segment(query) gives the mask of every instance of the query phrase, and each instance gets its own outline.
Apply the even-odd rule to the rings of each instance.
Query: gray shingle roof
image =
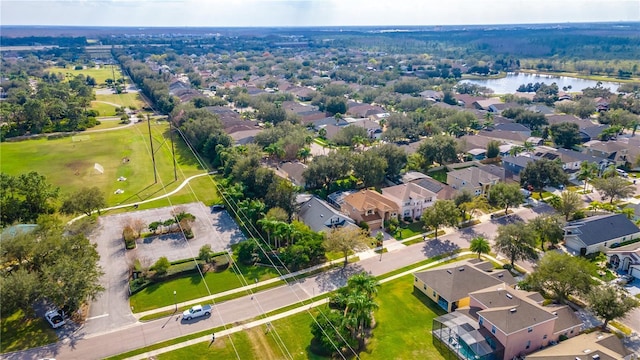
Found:
[[[470,263],[415,273],[414,276],[419,279],[437,292],[441,296],[450,302],[465,298],[472,292],[505,283],[509,285],[515,284],[514,278],[506,271],[499,271],[487,272],[480,270]]]
[[[570,230],[572,234],[578,233],[581,240],[586,246],[595,245],[610,240],[633,234],[640,232],[640,229],[623,214],[606,215],[596,216],[571,222],[566,225],[564,228]]]
[[[317,197],[313,197],[305,203],[301,205],[298,215],[301,221],[303,222],[313,230],[318,232],[323,231],[329,231],[333,225],[333,227],[337,226],[356,227],[350,218],[334,209],[327,203]]]

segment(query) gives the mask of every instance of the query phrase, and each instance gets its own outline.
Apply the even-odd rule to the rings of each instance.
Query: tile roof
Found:
[[[401,203],[409,200],[433,198],[434,202],[438,195],[434,192],[414,183],[407,183],[398,185],[384,188],[381,189],[384,195],[388,197],[398,199]]]
[[[390,199],[375,191],[366,189],[349,195],[344,198],[344,203],[354,208],[358,211],[364,213],[368,210],[374,210],[378,209],[382,211],[399,211],[397,204]]]
[[[464,169],[452,171],[446,174],[449,176],[466,181],[466,182],[474,185],[479,184],[486,184],[500,180],[500,178],[486,171],[474,166]]]

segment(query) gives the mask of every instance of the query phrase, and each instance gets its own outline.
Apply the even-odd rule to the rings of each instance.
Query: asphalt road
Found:
[[[37,349],[5,355],[5,359],[36,359],[50,357],[58,359],[97,359],[136,349],[184,335],[253,318],[273,310],[308,299],[316,295],[333,290],[345,284],[350,275],[363,271],[376,275],[380,275],[391,271],[461,247],[467,247],[470,239],[479,234],[484,234],[491,240],[498,225],[507,219],[502,219],[480,224],[472,228],[468,228],[455,233],[386,253],[381,257],[372,257],[350,265],[344,271],[339,269],[315,275],[293,283],[258,293],[252,298],[248,296],[214,305],[214,312],[211,317],[198,320],[183,321],[177,316],[144,323],[135,323],[114,331],[98,335],[89,334],[81,330],[63,341]],[[547,205],[532,209],[520,208],[515,214],[523,219],[529,219],[551,210]]]

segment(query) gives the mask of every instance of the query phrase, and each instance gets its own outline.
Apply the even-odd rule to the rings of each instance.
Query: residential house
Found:
[[[604,170],[611,163],[609,160],[599,157],[583,153],[568,149],[561,148],[557,149],[543,146],[542,145],[534,155],[535,159],[557,160],[561,163],[564,170],[570,174],[570,179],[574,179],[580,169],[582,162],[586,161],[587,162],[596,164],[600,170]]]
[[[564,238],[565,245],[568,251],[574,254],[586,255],[600,251],[605,252],[613,246],[622,242],[634,239],[640,238],[640,229],[623,214],[610,214],[591,217],[570,222],[565,225],[564,230],[565,233]]]
[[[479,195],[488,193],[490,187],[498,183],[500,178],[486,171],[474,166],[464,169],[452,171],[447,173],[447,183],[453,188],[460,191],[467,190],[474,195]]]
[[[626,360],[635,359],[634,352],[626,348],[621,340],[613,333],[592,332],[579,335],[526,356],[524,360]]]
[[[613,270],[625,272],[640,280],[640,243],[634,243],[606,250],[605,253],[608,259],[608,262]]]
[[[531,130],[525,126],[521,124],[517,123],[500,123],[495,125],[494,124],[493,131],[507,131],[521,133],[527,137],[528,139],[531,135]]]
[[[362,119],[358,119],[346,118],[345,120],[351,125],[364,128],[367,132],[369,139],[379,139],[382,134],[382,129],[378,122],[373,121],[366,118]]]
[[[358,223],[364,222],[368,225],[370,230],[374,230],[382,228],[384,223],[392,218],[397,218],[400,211],[399,206],[392,200],[375,191],[366,189],[349,195],[344,198],[344,202],[341,207],[341,211],[347,214]]]
[[[349,101],[347,113],[353,116],[356,116],[360,118],[363,118],[371,116],[384,114],[388,112],[379,106],[364,103],[350,102]]]
[[[287,92],[289,92],[293,94],[296,98],[297,99],[301,101],[308,101],[312,100],[313,94],[314,96],[315,91],[309,88],[303,87],[293,87],[295,88],[291,88],[287,89]]]
[[[515,281],[508,272],[497,272],[491,269],[491,264],[480,263],[476,265],[459,265],[444,269],[437,269],[438,273],[427,274],[421,273],[414,274],[414,289],[418,289],[440,306],[448,311],[455,310],[433,320],[432,335],[437,342],[436,346],[444,346],[462,359],[495,359],[510,360],[557,342],[562,335],[568,338],[578,335],[583,323],[568,306],[542,306],[544,299],[539,293],[517,290],[510,287]],[[472,274],[473,270],[487,273]],[[470,276],[464,277],[468,271]]]
[[[450,200],[454,198],[458,192],[450,186],[442,183],[426,175],[419,172],[411,171],[404,174],[402,178],[402,183],[414,183],[436,194],[437,200]]]
[[[474,259],[469,261],[458,263],[454,265],[414,273],[414,288],[425,294],[429,298],[440,307],[448,312],[455,311],[457,308],[469,306],[470,301],[469,293],[496,285],[511,286],[517,283],[513,277],[508,271],[500,270],[494,271],[493,264]]]
[[[295,161],[293,162],[284,162],[278,165],[277,170],[277,174],[281,175],[290,181],[296,186],[303,188],[305,187],[305,180],[303,174],[307,167],[309,167],[305,164],[300,162]]]
[[[591,126],[584,127],[579,129],[579,133],[581,138],[581,143],[585,143],[592,140],[596,140],[600,139],[600,136],[604,130],[610,127],[609,125],[595,125]]]
[[[225,132],[231,136],[234,141],[235,145],[244,145],[253,142],[254,137],[263,130],[259,125],[257,121],[242,119],[240,114],[228,107],[222,106],[213,106],[209,107],[205,107],[206,110],[213,114],[217,115],[223,125]]]
[[[477,135],[488,137],[497,140],[509,142],[519,145],[523,145],[526,140],[530,137],[530,133],[515,131],[491,130],[481,130]]]
[[[511,178],[510,174],[507,174],[507,173],[506,169],[502,166],[500,166],[492,164],[487,164],[485,165],[479,165],[478,168],[499,178],[499,182],[505,182],[506,180]]]
[[[326,202],[313,195],[311,198],[301,204],[297,213],[298,219],[308,226],[314,231],[318,232],[329,231],[334,228],[345,227],[357,228],[353,220],[335,209]]]
[[[616,166],[622,166],[629,162],[634,161],[628,156],[629,154],[630,146],[621,141],[607,141],[605,142],[597,140],[593,140],[584,144],[583,152],[595,156],[605,158],[614,162],[615,162]]]
[[[538,113],[540,113],[546,116],[554,114],[554,109],[545,105],[537,104],[534,105],[526,106],[526,110],[532,111]]]
[[[455,94],[454,97],[457,101],[459,105],[464,107],[467,108],[475,108],[474,102],[475,104],[477,101],[481,101],[487,99],[483,97],[474,96],[466,94]]]
[[[474,107],[481,110],[490,111],[490,106],[493,105],[497,104],[501,104],[503,102],[498,98],[489,98],[487,99],[477,100],[473,102],[473,107]]]
[[[394,201],[398,206],[400,210],[399,214],[402,218],[419,219],[421,216],[424,210],[433,205],[437,199],[437,194],[414,183],[406,183],[404,184],[383,188],[382,189],[382,195]]]
[[[439,102],[442,101],[443,95],[444,94],[440,91],[430,90],[426,90],[424,91],[419,93],[420,96],[425,99],[429,101],[435,102]]]
[[[500,114],[505,110],[510,108],[514,108],[523,107],[519,104],[515,103],[497,103],[489,105],[488,110],[489,111],[493,113]]]
[[[507,156],[502,158],[502,163],[505,169],[514,175],[519,177],[519,175],[526,167],[528,163],[535,161],[532,157],[519,155],[517,156]]]

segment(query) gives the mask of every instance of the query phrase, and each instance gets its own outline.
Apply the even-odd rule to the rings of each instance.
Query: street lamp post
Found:
[[[175,310],[177,313],[177,303],[176,296],[176,292],[174,289],[173,293],[174,297]]]

